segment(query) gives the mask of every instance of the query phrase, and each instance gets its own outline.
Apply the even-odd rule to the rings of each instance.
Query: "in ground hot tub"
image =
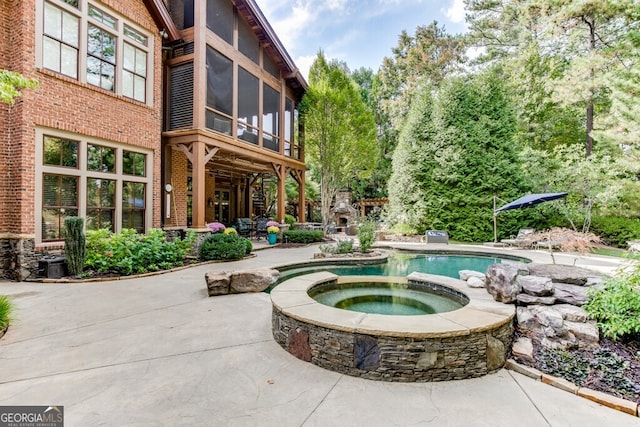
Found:
[[[464,282],[456,279],[414,272],[405,278],[384,276],[337,276],[325,271],[288,279],[271,292],[273,308],[272,329],[274,339],[287,351],[298,358],[337,372],[375,380],[417,382],[449,380],[478,377],[503,367],[512,340],[514,307],[495,302],[485,290],[468,288]],[[433,314],[383,314],[347,310],[320,303],[313,298],[329,290],[337,290],[344,287],[357,290],[364,282],[376,289],[395,288],[388,283],[396,283],[401,289],[447,297],[458,302],[462,307]],[[338,302],[351,299],[338,296]],[[362,295],[355,295],[356,300],[362,300]],[[407,299],[406,295],[397,298]]]

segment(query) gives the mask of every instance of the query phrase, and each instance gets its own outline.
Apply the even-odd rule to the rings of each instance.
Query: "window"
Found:
[[[263,68],[269,73],[275,77],[278,78],[280,77],[280,70],[278,66],[274,60],[265,53],[267,52],[263,52]]]
[[[78,141],[61,138],[57,138],[49,136],[44,136],[43,164],[48,165],[53,165],[74,168],[78,168]]]
[[[36,206],[36,240],[43,243],[63,240],[64,221],[66,217],[77,216],[85,218],[86,230],[107,229],[117,233],[124,227],[133,228],[142,233],[151,221],[151,210],[147,208],[153,178],[149,162],[152,152],[145,149],[107,141],[95,141],[82,137],[73,137],[36,130],[37,137],[40,141],[36,148],[37,166],[36,185],[42,195]]]
[[[228,0],[207,0],[206,9],[207,28],[209,29],[229,44],[233,45],[234,16],[232,3]]]
[[[123,173],[129,175],[141,176],[145,176],[146,172],[146,155],[134,152],[124,151],[123,156]]]
[[[47,0],[43,2],[41,43],[37,43],[39,51],[37,65],[42,67],[103,89],[144,103],[148,101],[147,96],[153,76],[150,72],[153,48],[150,37],[123,18],[107,11],[92,0]]]
[[[266,84],[263,84],[263,126],[263,146],[271,150],[279,151],[279,137],[280,133],[279,126],[280,104],[280,93]]]
[[[122,199],[122,228],[132,228],[139,232],[144,232],[145,228],[145,222],[144,218],[145,208],[145,183],[127,182],[123,182]]]
[[[111,231],[115,231],[115,193],[116,181],[92,178],[87,178],[87,190],[86,229],[90,230],[107,229]]]
[[[237,134],[238,138],[257,145],[258,143],[258,126],[259,104],[258,99],[259,82],[257,78],[242,68],[239,68],[238,73],[238,125]]]
[[[226,134],[231,135],[231,118],[233,106],[233,62],[212,48],[207,46],[207,101],[206,122],[207,128]]]
[[[78,78],[79,26],[79,19],[78,17],[45,1],[44,6],[43,52],[42,65],[43,67],[73,78]]]
[[[97,145],[88,144],[87,153],[87,170],[114,173],[115,171],[115,149],[110,147],[105,147]]]
[[[246,24],[244,20],[238,18],[238,50],[250,59],[257,64],[259,64],[259,44],[255,34],[251,28]]]
[[[63,239],[64,221],[65,217],[78,216],[78,178],[74,176],[70,176],[49,174],[44,174],[43,178],[42,225],[42,241]]]

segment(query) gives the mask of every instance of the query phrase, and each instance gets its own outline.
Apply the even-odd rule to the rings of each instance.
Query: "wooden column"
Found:
[[[289,168],[282,164],[272,163],[273,168],[278,178],[277,210],[277,221],[281,223],[283,222],[285,214],[285,181],[286,177],[290,170]]]
[[[206,201],[205,186],[205,164],[204,160],[205,156],[205,144],[198,141],[193,144],[192,153],[192,183],[193,187],[192,192],[192,228],[203,228],[206,226],[205,211]]]
[[[299,188],[298,191],[298,222],[306,222],[306,208],[305,179],[305,169],[298,169],[293,171],[292,172],[295,179],[298,183]]]

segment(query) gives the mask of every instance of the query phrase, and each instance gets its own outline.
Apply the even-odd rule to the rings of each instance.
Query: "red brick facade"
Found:
[[[43,0],[7,0],[2,2],[0,13],[0,68],[18,72],[39,82],[39,87],[34,90],[25,90],[12,106],[0,103],[0,127],[2,131],[0,142],[0,239],[34,239],[37,225],[35,217],[36,197],[41,197],[41,190],[35,188],[36,164],[36,143],[36,129],[66,131],[81,137],[88,137],[152,150],[153,154],[149,159],[153,164],[152,194],[160,194],[161,161],[162,103],[162,43],[157,26],[143,2],[139,0],[104,0],[99,4],[111,13],[118,14],[147,31],[153,37],[153,68],[148,71],[147,78],[153,78],[153,90],[146,95],[153,100],[148,104],[141,103],[88,84],[36,66],[36,45],[38,34],[36,27],[36,11],[43,8]],[[152,197],[147,206],[153,211],[151,227],[160,227],[160,198]],[[0,264],[0,277],[9,276]],[[0,261],[4,258],[0,247]],[[6,259],[4,269],[8,269]]]

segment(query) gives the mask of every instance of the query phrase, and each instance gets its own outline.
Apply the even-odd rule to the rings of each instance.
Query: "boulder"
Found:
[[[485,286],[485,280],[474,276],[470,276],[466,281],[467,285],[472,288],[484,288]]]
[[[231,274],[230,289],[232,293],[258,292],[262,292],[277,281],[279,277],[279,271],[274,269],[255,269],[253,270],[236,271]]]
[[[553,283],[551,279],[546,277],[532,276],[518,276],[516,280],[517,280],[522,289],[522,291],[529,295],[534,296],[538,296],[542,297],[549,296],[553,295],[554,288]]]
[[[553,296],[542,297],[529,295],[524,293],[517,294],[517,301],[519,304],[526,305],[540,304],[543,305],[551,305],[555,304],[556,300]]]
[[[569,332],[575,336],[578,342],[578,346],[581,348],[593,349],[598,347],[599,337],[599,332],[595,324],[591,323],[565,321],[565,325]]]
[[[514,341],[512,348],[512,355],[518,359],[532,363],[534,362],[533,351],[533,345],[531,339],[526,337],[521,337]]]
[[[586,311],[580,307],[568,304],[558,304],[554,306],[554,309],[561,313],[562,316],[565,321],[575,322],[579,322],[583,323],[587,321],[588,316]]]
[[[550,277],[554,283],[564,283],[582,286],[586,285],[589,279],[594,280],[602,275],[594,271],[578,267],[568,265],[529,263],[528,268],[529,274],[535,276]]]
[[[563,283],[554,283],[554,292],[553,296],[560,302],[578,306],[585,304],[588,299],[587,292],[587,288],[581,286]]]
[[[205,279],[207,286],[208,294],[211,298],[211,296],[223,295],[229,294],[230,290],[230,273],[224,272],[207,272],[205,275]]]
[[[487,279],[486,284],[487,290],[493,297],[497,301],[505,303],[513,303],[516,299],[517,295],[521,292],[521,287],[516,279],[518,275],[525,275],[529,273],[525,264],[513,263],[515,264],[494,264],[489,267],[486,274]]]
[[[499,369],[503,367],[506,361],[506,355],[505,346],[503,342],[496,338],[490,335],[487,335],[487,347],[486,351],[487,361],[487,370],[490,372]]]
[[[537,333],[543,333],[548,336],[562,336],[566,334],[567,330],[564,326],[561,313],[548,306],[534,305],[527,307],[518,307],[516,311],[518,324],[521,329],[531,331]]]
[[[468,281],[470,279],[469,278],[473,277],[481,279],[484,281],[486,277],[485,274],[477,271],[469,270],[460,270],[459,273],[460,279],[464,281]]]

